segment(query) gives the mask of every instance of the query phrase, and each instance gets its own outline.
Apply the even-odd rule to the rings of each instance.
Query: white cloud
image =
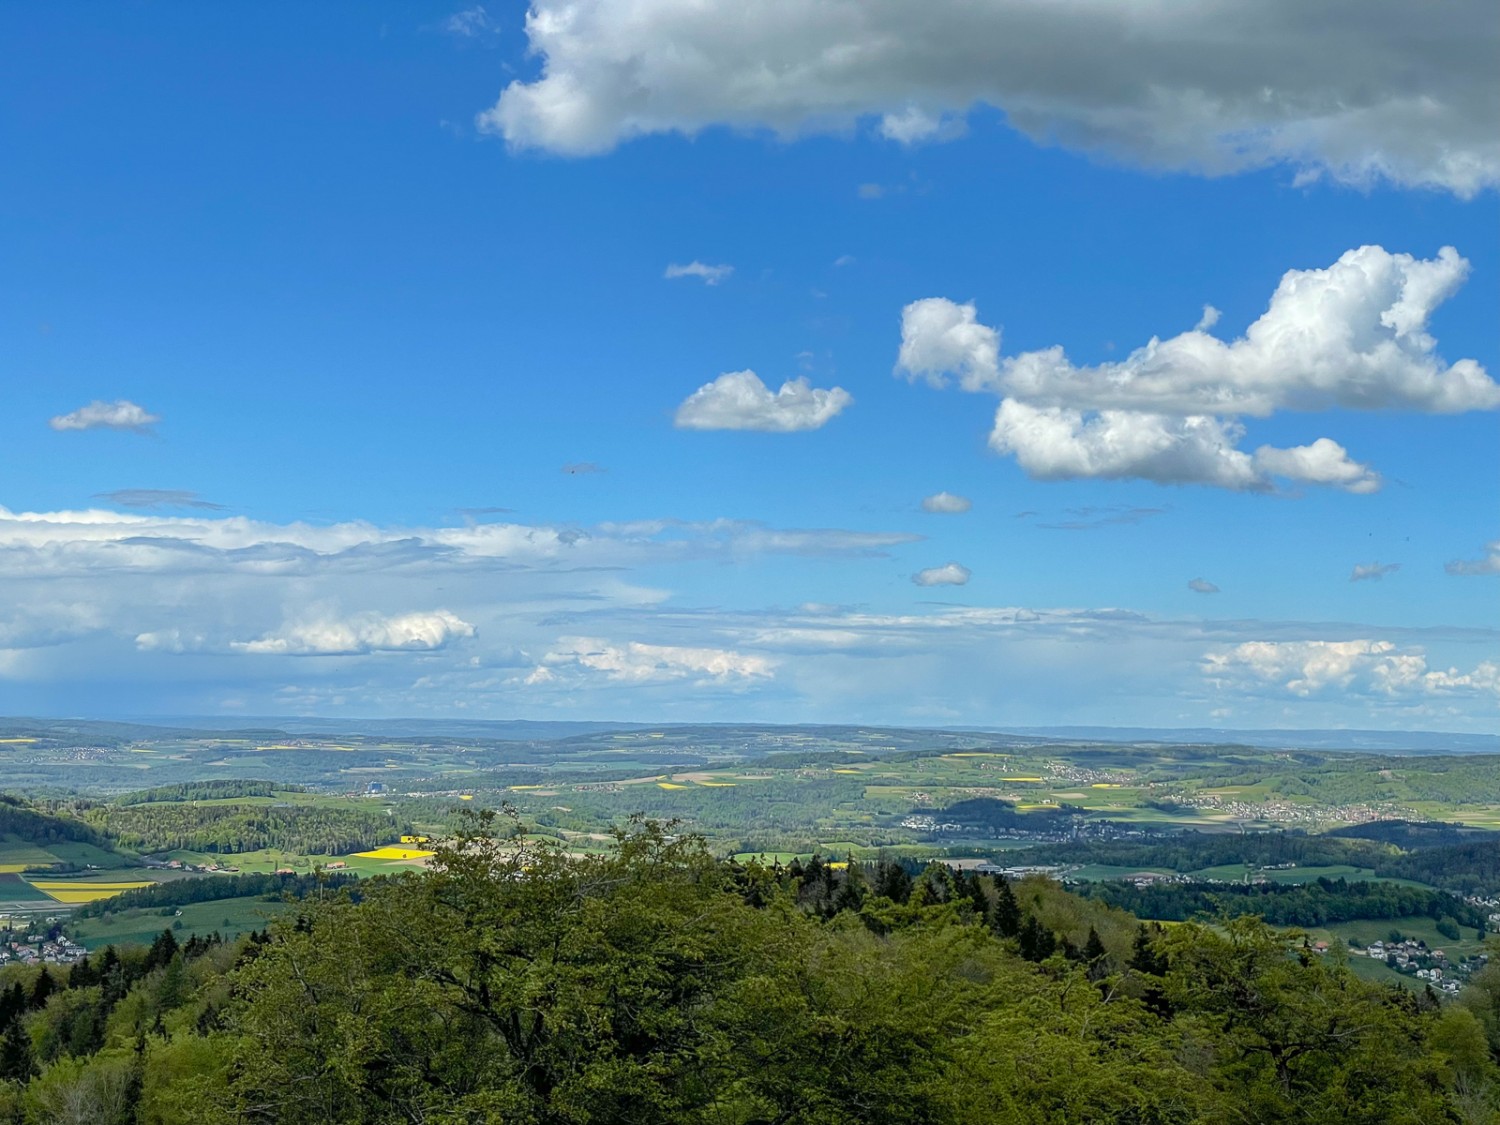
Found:
[[[1356,639],[1344,641],[1249,642],[1206,654],[1202,672],[1218,686],[1245,689],[1267,686],[1304,698],[1333,690],[1347,693],[1392,697],[1457,695],[1500,696],[1500,665],[1486,660],[1469,672],[1429,668],[1425,652],[1419,648],[1401,648],[1387,640]]]
[[[716,125],[781,133],[845,130],[860,119],[960,115],[980,103],[1000,108],[1011,126],[1040,141],[1153,167],[1220,174],[1279,163],[1361,185],[1382,177],[1400,185],[1444,188],[1466,197],[1500,180],[1500,147],[1492,123],[1500,114],[1500,92],[1489,76],[1498,36],[1483,0],[1455,0],[1437,6],[1384,2],[1309,9],[1297,0],[1162,7],[1147,0],[1096,0],[1040,5],[1020,0],[934,0],[897,2],[772,0],[752,5],[672,0],[533,0],[526,24],[531,50],[543,60],[539,78],[512,81],[478,124],[514,145],[572,154],[599,153],[630,137],[665,132],[692,134]]]
[[[853,255],[848,254],[844,254],[835,259],[833,263],[833,267],[840,268],[856,264],[857,260]]]
[[[975,307],[935,297],[911,303],[904,310],[898,371],[942,386],[946,375],[957,374],[963,390],[998,392],[1040,405],[1195,414],[1269,415],[1277,410],[1396,409],[1448,414],[1500,407],[1500,388],[1474,359],[1443,362],[1427,329],[1431,314],[1463,284],[1470,265],[1450,246],[1428,261],[1367,245],[1347,252],[1328,269],[1290,270],[1283,277],[1264,312],[1239,339],[1226,343],[1198,329],[1164,340],[1154,338],[1122,361],[1075,367],[1059,346],[997,360],[999,332],[978,323]]]
[[[1245,431],[1238,422],[1206,416],[1174,416],[1108,409],[1094,414],[1058,407],[1037,407],[1006,397],[998,409],[989,444],[998,453],[1012,455],[1031,478],[1042,480],[1093,479],[1143,479],[1162,484],[1206,484],[1233,490],[1264,491],[1273,487],[1273,476],[1299,483],[1329,485],[1357,493],[1376,491],[1381,478],[1367,466],[1352,461],[1339,444],[1323,437],[1309,446],[1280,449],[1262,445],[1252,456],[1236,448]]]
[[[676,409],[675,424],[678,428],[698,430],[747,430],[783,433],[818,429],[853,403],[852,395],[841,388],[812,388],[806,378],[789,379],[774,395],[752,370],[725,373],[696,391]]]
[[[745,654],[723,649],[662,645],[633,642],[618,644],[597,638],[571,637],[560,639],[557,646],[547,653],[524,681],[531,686],[553,682],[566,672],[594,673],[612,682],[638,685],[686,680],[721,683],[771,678],[776,664],[766,657]]]
[[[958,304],[944,298],[927,298],[910,303],[902,311],[902,337],[897,369],[911,379],[921,378],[934,387],[946,387],[949,375],[957,375],[961,389],[974,392],[999,390],[999,332],[978,322],[974,303]]]
[[[1469,575],[1483,575],[1500,574],[1500,539],[1488,543],[1485,557],[1471,560],[1454,560],[1444,565],[1446,572],[1454,576]]]
[[[483,5],[476,5],[450,15],[444,20],[442,26],[445,32],[461,38],[474,39],[492,36],[498,33],[500,26],[489,16]]]
[[[735,267],[725,264],[710,265],[695,260],[685,265],[679,264],[669,264],[664,273],[665,279],[676,279],[686,277],[695,277],[701,279],[707,286],[716,286],[733,274]]]
[[[921,508],[927,513],[952,514],[961,514],[970,511],[973,503],[968,498],[944,491],[924,497]]]
[[[1194,592],[1202,594],[1216,594],[1221,592],[1219,587],[1215,584],[1205,579],[1200,577],[1190,580],[1187,584],[1188,588]]]
[[[1237,448],[1245,433],[1239,415],[1266,416],[1278,410],[1393,409],[1449,413],[1500,407],[1500,388],[1472,358],[1446,365],[1426,327],[1433,311],[1461,285],[1470,267],[1450,246],[1428,261],[1370,246],[1347,252],[1329,269],[1287,271],[1263,315],[1234,342],[1225,343],[1200,328],[1163,341],[1155,338],[1120,362],[1075,367],[1059,347],[1001,358],[999,331],[978,321],[976,306],[933,297],[910,303],[904,308],[897,373],[943,387],[953,375],[964,390],[1002,395],[990,441],[996,451],[1014,456],[1029,474],[1040,479],[1100,478],[1207,484],[1234,489],[1266,489],[1276,477],[1366,494],[1380,488],[1380,476],[1328,437],[1292,448],[1260,447],[1252,455]],[[1202,323],[1214,321],[1207,306]]]
[[[1401,564],[1382,564],[1377,561],[1369,564],[1358,564],[1353,567],[1350,577],[1349,582],[1370,581],[1378,581],[1400,569]]]
[[[943,141],[957,139],[966,131],[962,118],[952,117],[931,113],[916,105],[909,105],[899,111],[887,113],[880,119],[879,132],[885,138],[907,146],[930,141]]]
[[[1221,311],[1210,304],[1204,304],[1201,315],[1193,331],[1200,332],[1205,332],[1213,328],[1221,318]]]
[[[443,649],[456,639],[474,637],[476,627],[445,610],[391,616],[368,614],[344,619],[326,618],[314,621],[288,624],[276,632],[251,641],[231,642],[231,648],[245,653],[283,655],[360,655],[378,652],[430,652]]]
[[[1350,492],[1362,494],[1378,491],[1381,485],[1381,477],[1367,465],[1354,462],[1343,447],[1329,438],[1319,438],[1309,445],[1282,449],[1266,446],[1256,449],[1255,464],[1263,474],[1286,478],[1295,482],[1338,487]]]
[[[944,585],[959,586],[967,584],[971,576],[971,570],[955,562],[950,562],[942,566],[924,569],[914,574],[911,580],[918,586],[928,587]]]
[[[127,400],[118,400],[113,403],[96,400],[70,413],[53,417],[48,424],[56,431],[78,431],[94,429],[113,429],[144,433],[161,420],[160,416],[149,413],[142,407]]]

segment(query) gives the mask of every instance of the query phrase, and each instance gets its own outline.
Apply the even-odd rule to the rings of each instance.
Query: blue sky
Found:
[[[8,9],[0,73],[1,360],[9,393],[0,522],[0,711],[37,714],[288,713],[947,723],[1494,728],[1500,693],[1496,301],[1500,294],[1496,96],[1480,6],[1452,3],[1412,38],[1395,3],[1382,22],[1345,6],[1310,30],[1290,3],[1188,7],[1170,24],[1148,6],[957,4],[698,5],[538,0],[533,8],[330,4],[294,10],[170,4]]]

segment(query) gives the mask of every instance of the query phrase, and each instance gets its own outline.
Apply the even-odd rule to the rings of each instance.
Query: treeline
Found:
[[[1170,921],[1254,914],[1275,925],[1307,927],[1363,919],[1393,919],[1425,916],[1436,920],[1448,919],[1482,934],[1486,913],[1447,893],[1386,882],[1321,878],[1304,884],[1251,884],[1157,883],[1141,886],[1126,882],[1086,883],[1077,888],[1079,893],[1142,917]]]
[[[308,791],[304,786],[251,779],[222,779],[197,781],[160,786],[132,792],[115,798],[114,803],[123,806],[162,802],[185,802],[253,797],[274,797],[281,793],[302,793]]]
[[[1449,839],[1447,831],[1396,821],[1389,832],[1362,825],[1373,839],[1346,833],[1315,835],[1289,831],[1241,834],[1184,832],[1152,842],[1096,841],[1039,845],[1027,850],[1028,862],[1051,864],[1094,864],[1189,872],[1217,866],[1239,864],[1264,867],[1290,863],[1302,867],[1345,865],[1370,869],[1381,877],[1406,879],[1462,894],[1477,895],[1500,893],[1500,838],[1434,845],[1428,841]],[[1398,841],[1416,848],[1406,854],[1397,850]]]
[[[328,872],[311,874],[239,874],[177,880],[122,892],[109,898],[81,905],[72,911],[70,919],[100,916],[133,908],[165,908],[241,897],[288,898],[300,899],[312,895],[336,890],[358,880],[355,875],[345,872]]]
[[[1041,881],[1011,883],[895,864],[845,867],[825,860],[772,869],[716,861],[697,840],[644,822],[621,834],[614,854],[582,858],[493,839],[493,824],[479,817],[463,837],[439,849],[431,871],[372,883],[363,901],[308,902],[271,932],[239,943],[176,948],[169,932],[150,950],[117,956],[133,966],[127,989],[90,978],[39,997],[36,969],[0,969],[0,994],[23,997],[0,1039],[0,1121],[37,1125],[395,1125],[399,1122],[526,1125],[1214,1125],[1415,1125],[1497,1122],[1500,1076],[1493,1057],[1500,993],[1482,972],[1472,1002],[1451,1005],[1355,979],[1346,967],[1251,919],[1154,929]]]
[[[1185,831],[1149,842],[1099,841],[1040,845],[1027,850],[1027,861],[1046,864],[1091,864],[1160,869],[1187,872],[1224,865],[1243,864],[1263,867],[1292,863],[1300,867],[1332,865],[1376,867],[1395,856],[1392,847],[1371,841],[1309,835],[1298,832],[1269,832],[1238,834]]]
[[[1427,883],[1463,894],[1478,895],[1492,895],[1500,890],[1500,839],[1428,848],[1384,860],[1377,869],[1380,874]]]
[[[70,842],[88,843],[97,846],[108,847],[108,843],[94,827],[70,816],[54,815],[39,810],[20,798],[0,793],[0,837],[15,836],[26,842],[42,845]]]
[[[178,850],[217,854],[231,854],[273,848],[298,853],[336,855],[375,848],[412,829],[410,823],[375,810],[327,808],[315,806],[201,805],[165,803],[123,807],[97,806],[83,812],[88,821],[130,849],[150,853]]]

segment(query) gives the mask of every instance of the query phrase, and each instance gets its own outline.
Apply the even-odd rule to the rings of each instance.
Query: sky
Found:
[[[0,8],[0,584],[0,713],[53,716],[292,715],[1009,725],[1076,724],[1493,731],[1500,720],[1500,246],[1499,26],[1481,0],[1212,0],[1165,6],[1140,0],[764,0],[546,0],[472,5],[329,1],[315,5],[59,4]]]

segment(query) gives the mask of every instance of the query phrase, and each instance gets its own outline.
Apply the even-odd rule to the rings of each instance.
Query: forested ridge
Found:
[[[171,784],[132,792],[115,798],[114,803],[118,805],[132,805],[167,802],[184,802],[252,797],[273,797],[281,793],[302,793],[307,791],[304,786],[253,779],[221,779]]]
[[[102,834],[90,825],[70,816],[53,815],[38,809],[16,797],[0,793],[0,838],[12,836],[31,843],[42,844],[70,842],[77,842],[101,845],[105,844]]]
[[[1255,883],[1251,884],[1158,883],[1139,886],[1122,880],[1078,885],[1077,892],[1144,917],[1163,920],[1185,920],[1203,916],[1254,914],[1275,925],[1311,927],[1361,919],[1393,919],[1425,916],[1437,921],[1446,920],[1483,934],[1488,910],[1471,906],[1452,894],[1386,882],[1322,878],[1302,884]]]
[[[314,806],[233,804],[196,805],[173,802],[143,805],[95,806],[82,811],[84,819],[128,848],[147,853],[182,850],[220,854],[232,854],[268,848],[311,854],[338,855],[374,848],[411,829],[410,823],[379,810],[343,809]]]
[[[915,874],[896,864],[741,865],[713,858],[699,840],[641,821],[621,833],[614,854],[580,858],[502,835],[483,814],[438,849],[431,871],[362,881],[359,900],[306,901],[269,933],[233,944],[161,938],[149,951],[107,951],[61,980],[28,968],[0,971],[0,1121],[25,1125],[300,1125],[304,1123],[812,1125],[1280,1125],[1413,1125],[1500,1122],[1495,1046],[1500,1046],[1500,970],[1486,970],[1462,1003],[1448,1004],[1355,979],[1337,956],[1319,956],[1253,918],[1158,928],[1039,879],[1013,883],[931,867]]]

